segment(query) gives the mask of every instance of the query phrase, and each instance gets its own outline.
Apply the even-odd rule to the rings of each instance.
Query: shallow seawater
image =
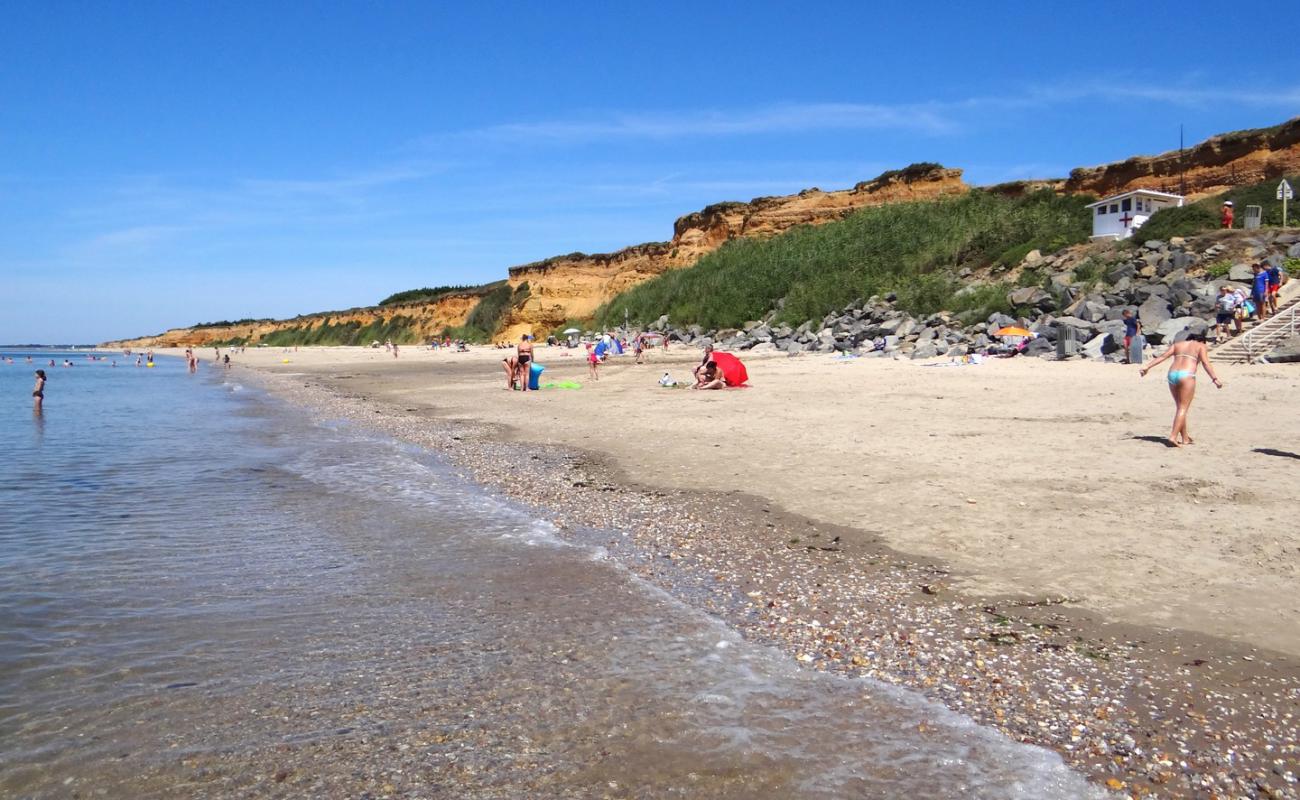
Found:
[[[0,787],[3,797],[666,797],[769,798],[910,797],[1075,798],[1096,793],[1049,752],[1013,743],[910,693],[877,684],[802,670],[776,651],[753,644],[603,558],[601,550],[563,542],[545,521],[459,477],[434,455],[342,422],[318,419],[239,383],[237,374],[206,366],[195,376],[169,358],[149,370],[90,362],[53,370],[43,415],[34,417],[29,403],[31,367],[19,361],[0,369]]]

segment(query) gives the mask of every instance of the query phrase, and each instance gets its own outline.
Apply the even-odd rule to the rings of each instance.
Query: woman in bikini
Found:
[[[516,368],[518,373],[522,391],[528,391],[533,353],[532,337],[525,333],[518,344],[516,357],[517,363]]]
[[[1173,344],[1160,356],[1139,371],[1142,376],[1166,359],[1172,359],[1167,376],[1171,394],[1174,399],[1176,406],[1169,442],[1174,447],[1194,443],[1187,430],[1187,415],[1194,397],[1198,367],[1203,366],[1217,388],[1222,388],[1223,384],[1210,361],[1203,337],[1196,336]]]
[[[42,409],[44,392],[44,387],[46,383],[46,375],[44,369],[37,369],[35,372],[36,381],[32,395],[34,399],[34,410],[38,412]]]

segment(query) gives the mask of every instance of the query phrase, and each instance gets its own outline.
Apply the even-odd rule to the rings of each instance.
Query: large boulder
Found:
[[[1008,302],[1015,306],[1028,306],[1041,307],[1043,303],[1051,300],[1050,294],[1041,288],[1034,286],[1017,288],[1008,293]]]
[[[1104,320],[1107,314],[1108,308],[1103,304],[1086,300],[1079,303],[1073,314],[1080,319],[1089,322],[1098,322]]]
[[[1270,362],[1276,363],[1293,362],[1300,362],[1300,334],[1294,334],[1288,338],[1267,354],[1266,359]]]
[[[1253,272],[1250,264],[1242,262],[1233,264],[1229,272],[1228,277],[1232,280],[1250,282],[1253,278]]]
[[[1138,310],[1138,317],[1146,331],[1153,331],[1170,319],[1168,303],[1163,297],[1156,295],[1151,295],[1141,305]]]
[[[1079,351],[1086,357],[1091,359],[1100,360],[1104,358],[1104,349],[1108,336],[1105,334],[1099,334],[1080,346]]]
[[[1187,316],[1168,319],[1154,328],[1144,327],[1144,331],[1148,339],[1154,344],[1171,343],[1185,339],[1188,334],[1204,333],[1208,326],[1205,320],[1198,317]]]
[[[937,357],[939,354],[937,348],[932,342],[926,342],[918,345],[912,352],[910,357],[914,360]]]
[[[1024,350],[1022,355],[1029,356],[1041,356],[1054,352],[1054,345],[1044,337],[1039,337],[1029,341]]]

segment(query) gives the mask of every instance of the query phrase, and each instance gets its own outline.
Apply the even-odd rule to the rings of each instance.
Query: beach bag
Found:
[[[1254,315],[1256,311],[1256,306],[1252,300],[1245,300],[1242,307],[1243,308],[1246,316]]]

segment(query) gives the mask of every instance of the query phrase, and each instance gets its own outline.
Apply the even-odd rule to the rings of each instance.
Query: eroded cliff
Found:
[[[440,334],[445,328],[462,325],[483,294],[476,291],[444,295],[432,301],[361,308],[307,315],[285,320],[259,320],[171,329],[158,335],[108,342],[102,346],[117,348],[152,348],[213,345],[219,343],[241,342],[252,345],[262,343],[275,334],[293,334],[296,339],[308,340],[315,333],[324,344],[337,344],[340,337],[355,333],[392,331],[395,341],[427,341]]]
[[[524,303],[511,310],[504,323],[503,336],[514,338],[521,332],[545,332],[569,320],[590,317],[598,307],[622,291],[670,269],[688,267],[729,240],[741,237],[776,235],[798,225],[816,225],[840,219],[861,208],[895,202],[933,199],[965,193],[970,187],[962,181],[962,170],[924,164],[886,173],[873,180],[862,182],[849,189],[828,192],[813,187],[793,195],[757,198],[749,202],[718,203],[677,219],[671,241],[636,245],[608,254],[576,253],[510,268],[508,277],[513,287],[527,282],[530,294]]]
[[[1240,185],[1260,182],[1300,171],[1300,116],[1270,128],[1241,131],[1214,136],[1181,152],[1173,151],[1150,157],[1137,156],[1123,161],[1095,167],[1083,167],[1073,170],[1063,189],[1068,192],[1093,194],[1102,197],[1133,189],[1144,188],[1176,193],[1184,186],[1186,196],[1196,199]]]

